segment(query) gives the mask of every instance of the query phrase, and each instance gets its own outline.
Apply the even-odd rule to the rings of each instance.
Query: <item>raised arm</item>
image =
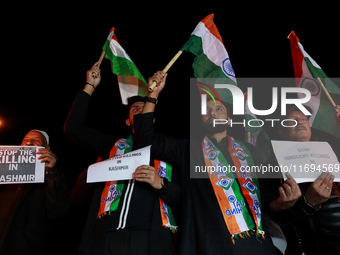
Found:
[[[93,93],[95,89],[100,83],[101,79],[101,75],[100,70],[98,66],[99,64],[97,63],[99,62],[95,63],[91,69],[87,71],[87,77],[85,86],[83,90],[85,92],[91,96]]]
[[[165,85],[166,81],[167,74],[162,73],[164,72],[158,71],[153,76],[149,78],[148,82],[148,86],[150,86],[154,81],[157,84],[153,91],[148,93],[148,97],[154,99],[158,100],[158,97],[160,93],[163,89]],[[146,101],[142,114],[154,112],[156,104],[149,101]]]
[[[82,147],[90,151],[96,155],[105,158],[114,141],[113,137],[109,135],[105,135],[93,129],[89,128],[85,125],[85,121],[88,109],[91,99],[91,97],[96,88],[99,84],[101,79],[100,73],[100,69],[98,67],[98,62],[87,72],[87,77],[85,86],[83,90],[78,93],[74,101],[64,125],[64,132],[69,138]]]
[[[172,164],[180,165],[182,160],[183,152],[188,144],[188,140],[179,140],[172,137],[160,134],[156,134],[154,130],[154,111],[157,104],[150,102],[146,101],[142,114],[135,115],[135,121],[134,119],[136,135],[138,142],[139,146],[143,147],[145,146],[152,145],[151,149],[151,153],[153,157],[158,159],[163,160]],[[148,81],[149,85],[154,81],[156,81],[157,85],[153,92],[149,92],[149,97],[153,98],[158,99],[160,93],[164,88],[167,75],[164,75],[161,71],[157,71]]]
[[[165,85],[167,74],[164,75],[162,72],[158,71],[148,80],[149,86],[155,80],[157,85],[153,92],[149,92],[148,97],[150,97],[149,101],[146,101],[142,114],[136,115],[134,121],[135,125],[136,137],[140,146],[143,147],[152,144],[151,150],[152,158],[163,160],[173,165],[174,169],[172,178],[172,182],[167,182],[165,178],[161,178],[158,172],[158,169],[152,166],[146,165],[139,166],[134,173],[134,177],[138,181],[149,183],[156,191],[157,193],[164,202],[171,206],[179,205],[181,193],[179,183],[179,167],[182,154],[180,152],[184,148],[180,144],[181,142],[173,138],[154,133],[154,112],[156,105],[155,100],[158,100],[158,97]]]

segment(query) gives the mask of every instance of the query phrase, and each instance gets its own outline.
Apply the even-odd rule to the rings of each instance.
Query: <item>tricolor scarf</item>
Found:
[[[228,136],[228,149],[235,167],[234,169],[230,167],[222,152],[206,136],[202,142],[202,149],[206,166],[214,167],[221,171],[208,171],[211,183],[225,222],[228,229],[231,234],[232,242],[235,244],[234,238],[238,236],[243,238],[251,232],[260,235],[264,238],[264,232],[262,228],[261,217],[261,209],[260,192],[258,182],[252,175],[247,167],[254,165],[253,160],[249,151],[243,143]]]
[[[117,210],[123,192],[124,186],[124,181],[108,181],[106,183],[101,196],[100,204],[100,208],[98,213],[98,217],[100,218],[108,213],[109,215],[113,212]],[[167,228],[174,232],[177,228],[174,219],[173,215],[169,206],[160,198],[159,198],[161,217],[162,221],[162,225]],[[132,149],[133,143],[132,134],[126,139],[122,138],[117,141],[112,148],[108,157],[111,158],[117,155],[121,155],[130,152]],[[154,160],[154,166],[160,176],[167,179],[171,183],[172,169],[171,165],[165,162],[158,160]],[[134,180],[129,180],[127,190],[123,202],[123,208],[127,207],[129,203],[131,198],[134,185]],[[123,219],[123,224],[119,223],[119,225],[117,229],[124,228],[126,220],[127,214],[121,215],[120,220]]]

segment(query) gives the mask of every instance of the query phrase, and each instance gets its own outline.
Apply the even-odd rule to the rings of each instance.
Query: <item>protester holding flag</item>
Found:
[[[179,166],[182,186],[182,215],[181,220],[183,224],[179,226],[180,230],[180,254],[245,254],[250,252],[254,254],[276,254],[270,235],[266,234],[261,219],[261,204],[259,196],[259,189],[256,178],[247,177],[247,180],[239,176],[237,177],[232,174],[202,172],[202,178],[190,178],[190,172],[194,171],[195,166],[203,166],[220,165],[238,167],[242,164],[253,164],[252,148],[229,136],[226,125],[215,129],[212,125],[213,119],[222,118],[228,118],[229,114],[228,110],[229,106],[223,102],[209,100],[207,106],[208,114],[201,119],[204,127],[204,139],[195,141],[193,145],[187,140],[179,140],[159,134],[154,134],[153,118],[154,104],[146,102],[142,115],[135,115],[135,121],[140,121],[140,129],[136,130],[138,136],[142,141],[142,145],[152,144],[151,151],[154,156]],[[149,79],[149,87],[155,80],[159,83],[158,77],[154,76]],[[239,157],[235,157],[236,149]],[[241,185],[246,182],[250,185]]]
[[[95,188],[94,194],[84,232],[80,250],[85,254],[174,254],[175,250],[173,233],[176,229],[174,218],[169,206],[173,208],[178,204],[180,193],[179,185],[176,184],[178,178],[175,171],[171,174],[172,169],[170,165],[158,160],[151,160],[150,165],[139,167],[134,174],[135,179],[124,181],[109,181],[105,183],[98,183]],[[96,156],[100,156],[104,159],[129,152],[138,148],[138,140],[135,134],[137,125],[134,121],[134,116],[142,111],[146,100],[151,100],[140,96],[131,97],[128,101],[129,114],[126,120],[126,124],[129,128],[131,133],[127,138],[123,138],[112,129],[113,135],[106,135],[84,125],[92,94],[100,83],[101,77],[100,70],[97,62],[87,73],[87,81],[83,90],[78,93],[64,126],[64,131],[70,138],[81,146],[93,152]]]
[[[207,112],[198,123],[191,123],[198,132],[203,125],[203,132],[198,135],[198,139],[191,144],[189,140],[180,140],[154,133],[153,116],[155,105],[147,101],[142,114],[135,116],[135,121],[140,121],[140,129],[136,130],[138,136],[144,145],[152,144],[151,151],[154,156],[179,166],[182,186],[182,220],[180,236],[180,254],[244,254],[248,253],[257,254],[276,254],[270,235],[266,235],[261,216],[262,212],[258,182],[254,176],[239,176],[235,173],[210,172],[204,171],[200,178],[190,178],[191,173],[195,172],[195,166],[206,168],[213,166],[240,168],[241,165],[254,165],[254,160],[251,148],[230,136],[226,125],[221,125],[217,128],[213,128],[213,120],[218,119],[228,119],[231,113],[228,103],[228,96],[209,90],[209,85],[204,85],[203,91],[214,96],[207,101]],[[235,79],[228,55],[218,31],[213,21],[213,15],[209,15],[199,23],[188,41],[180,50],[192,52],[196,56],[193,65],[195,76],[199,78],[224,78],[236,86]],[[149,85],[166,82],[159,73],[149,79]]]
[[[316,62],[305,50],[296,34],[293,30],[288,37],[290,41],[292,57],[296,82],[296,86],[308,89],[311,93],[312,97],[306,105],[310,107],[312,115],[309,120],[311,127],[324,131],[340,139],[340,133],[338,127],[339,120],[336,120],[333,116],[337,111],[337,118],[339,118],[339,114],[338,114],[340,102],[340,87],[331,80]]]
[[[327,254],[340,253],[340,213],[338,183],[333,183],[334,176],[329,173],[324,173],[312,183],[297,183],[293,177],[288,175],[284,182],[281,172],[277,179],[261,179],[263,204],[267,211],[272,211],[271,215],[282,227],[286,235],[288,242],[286,254]],[[271,137],[275,140],[280,140],[300,142],[319,141],[325,141],[329,143],[337,156],[340,160],[340,152],[339,139],[340,135],[339,116],[339,99],[340,90],[338,86],[330,80],[321,68],[304,49],[293,30],[289,36],[295,76],[296,80],[296,86],[308,89],[311,93],[311,100],[304,105],[312,115],[307,117],[298,107],[291,107],[287,114],[287,118],[296,121],[297,125],[290,127],[280,127],[277,137]],[[273,151],[267,163],[273,166],[278,164]]]

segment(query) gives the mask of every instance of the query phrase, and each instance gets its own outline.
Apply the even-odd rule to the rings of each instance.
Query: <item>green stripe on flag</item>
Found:
[[[329,133],[336,137],[340,138],[340,133],[336,123],[335,112],[334,108],[330,102],[322,89],[320,87],[320,104],[316,115],[312,125],[313,128]],[[340,105],[340,89],[326,74],[322,69],[315,66],[313,64],[309,58],[305,57],[304,59],[309,70],[311,74],[315,79],[319,77],[332,98],[334,100],[335,104]]]
[[[317,77],[321,78],[323,82],[329,93],[331,93],[340,94],[340,88],[331,81],[323,70],[314,66],[310,60],[310,59],[305,57],[304,59],[306,63],[309,70],[314,78],[318,78]]]
[[[236,83],[227,77],[225,73],[222,70],[220,66],[218,66],[211,61],[209,59],[204,53],[203,50],[202,41],[201,37],[199,37],[195,35],[191,35],[189,39],[182,48],[181,50],[186,51],[193,53],[196,57],[192,65],[194,70],[194,76],[198,78],[227,78],[230,82],[230,84],[236,85]]]
[[[327,97],[322,90],[320,100],[320,106],[313,123],[312,126],[313,128],[321,130],[331,134],[336,137],[340,139],[340,134],[339,129],[337,126],[335,115],[336,113],[333,106],[332,106]],[[331,94],[332,97],[334,101],[338,104],[339,104],[340,100],[340,94]]]
[[[106,53],[104,57],[110,60],[112,64],[112,72],[117,75],[126,76],[134,76],[141,80],[146,86],[147,82],[146,81],[135,65],[131,60],[124,58],[115,56],[112,52],[109,46],[109,42],[108,39],[103,47],[103,51],[104,49]]]
[[[111,69],[114,74],[124,76],[134,76],[138,78],[140,80],[146,85],[147,84],[144,78],[139,71],[134,63],[127,59],[119,57],[114,56],[110,51],[104,56],[107,58],[111,61],[112,65]]]
[[[233,85],[238,85],[232,80],[226,76],[221,67],[215,64],[204,54],[203,49],[202,42],[202,38],[195,35],[191,35],[188,41],[184,45],[181,50],[190,52],[196,55],[192,65],[194,72],[194,76],[197,78],[222,78],[227,79],[227,83]],[[222,101],[232,104],[233,103],[232,96],[231,92],[226,89],[215,89],[221,98]],[[215,93],[207,88],[213,95]],[[209,83],[208,80],[205,80],[204,83]],[[214,87],[214,84],[209,84],[209,85]]]

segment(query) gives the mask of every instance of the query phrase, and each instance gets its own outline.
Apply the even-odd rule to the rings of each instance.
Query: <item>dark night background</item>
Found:
[[[130,56],[146,79],[158,70],[162,69],[188,39],[198,22],[210,13],[215,13],[214,21],[223,39],[237,77],[294,77],[288,34],[294,29],[305,49],[330,77],[339,77],[340,41],[339,31],[338,6],[333,0],[333,6],[324,1],[313,6],[309,5],[304,9],[288,2],[271,2],[265,5],[258,2],[248,3],[242,0],[236,3],[219,1],[196,2],[192,7],[180,5],[174,2],[148,4],[143,2],[119,4],[112,1],[105,4],[87,2],[79,6],[73,3],[17,4],[2,9],[1,26],[2,75],[0,98],[0,145],[18,145],[27,131],[35,128],[45,130],[50,136],[51,149],[58,155],[58,163],[67,175],[71,189],[78,174],[96,159],[96,155],[91,155],[74,144],[63,134],[62,127],[77,91],[83,88],[86,80],[86,72],[98,59],[101,53],[101,49],[112,26],[116,27],[116,35],[122,46]],[[177,137],[189,137],[189,91],[190,79],[193,75],[192,67],[193,55],[185,52],[169,71],[166,88],[161,94],[157,108],[157,121],[159,130]],[[121,104],[116,75],[112,74],[108,59],[102,62],[102,82],[94,93],[87,122],[89,126],[107,133],[126,131],[124,121],[126,114]],[[271,103],[271,96],[266,102],[267,88],[255,91],[255,105],[266,107]]]

